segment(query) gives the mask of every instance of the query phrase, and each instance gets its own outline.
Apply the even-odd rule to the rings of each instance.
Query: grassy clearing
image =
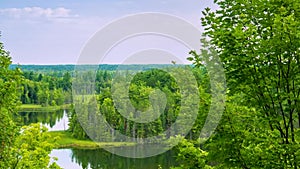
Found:
[[[56,141],[57,143],[56,149],[57,148],[71,148],[90,149],[94,149],[106,147],[116,147],[129,146],[133,146],[137,144],[130,142],[99,142],[97,143],[93,141],[89,140],[79,140],[75,138],[73,138],[69,132],[65,131],[52,131],[48,133],[50,134],[52,138],[58,137]]]
[[[23,104],[19,107],[19,111],[24,112],[46,112],[55,111],[63,109],[67,109],[71,106],[68,104],[67,104],[59,106],[46,106],[31,104]]]

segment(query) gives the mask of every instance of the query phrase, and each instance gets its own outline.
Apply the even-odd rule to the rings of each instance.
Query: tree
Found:
[[[218,168],[288,168],[282,159],[284,158],[282,152],[286,152],[290,151],[283,145],[278,142],[280,139],[280,133],[277,131],[273,131],[268,128],[268,121],[256,109],[241,105],[240,101],[244,101],[243,97],[239,95],[231,96],[227,98],[226,108],[221,121],[214,134],[204,146],[209,152],[208,160],[209,160],[211,164],[217,164]]]
[[[63,78],[61,84],[62,89],[65,91],[70,91],[71,89],[72,82],[71,81],[71,76],[69,72],[65,72],[67,73],[64,73]]]
[[[20,83],[21,77],[20,75],[21,73],[19,69],[11,70],[8,68],[11,63],[11,58],[9,57],[9,53],[5,51],[2,43],[0,41],[0,99],[0,138],[0,168],[4,168],[7,166],[8,160],[11,154],[11,146],[13,145],[16,138],[18,134],[18,127],[14,123],[12,119],[12,115],[16,112],[16,106],[19,98],[18,93],[18,87]]]
[[[9,69],[11,62],[11,58],[9,57],[9,53],[4,50],[2,42],[0,45],[0,112],[0,168],[53,168],[59,168],[55,163],[50,165],[49,166],[49,161],[50,157],[48,155],[52,149],[52,144],[46,144],[47,139],[45,133],[44,134],[45,129],[43,128],[41,129],[36,126],[29,127],[22,130],[14,122],[12,117],[17,113],[17,105],[19,104],[21,85],[21,72],[19,68],[13,70]]]
[[[13,156],[11,163],[12,168],[24,168],[39,169],[44,168],[55,169],[59,169],[60,167],[54,162],[55,163],[50,163],[50,159],[49,155],[54,147],[54,146],[55,145],[48,141],[54,139],[47,133],[47,128],[43,126],[42,126],[38,123],[32,125],[23,127],[23,132],[18,136],[14,145],[12,149],[13,151]]]
[[[48,106],[49,104],[50,93],[49,89],[45,86],[43,85],[41,88],[41,90],[38,90],[37,95],[37,100],[38,104],[39,104],[43,106]]]
[[[178,167],[174,167],[171,169],[210,169],[214,168],[208,165],[207,166],[207,162],[206,157],[208,156],[208,152],[206,152],[197,147],[192,143],[185,139],[180,137],[176,137],[178,138],[173,138],[170,140],[175,139],[179,139],[181,140],[178,145],[175,146],[178,156],[177,154],[176,160],[179,162],[180,166]]]
[[[272,143],[276,142],[277,146],[276,151],[271,151],[269,155],[282,160],[283,168],[299,168],[299,130],[300,120],[300,106],[299,102],[300,96],[300,68],[299,64],[300,60],[300,2],[296,0],[281,1],[281,0],[244,1],[238,0],[214,0],[221,7],[215,11],[211,11],[207,7],[203,12],[202,24],[205,26],[205,35],[208,48],[216,52],[220,58],[226,71],[227,81],[230,95],[243,95],[245,100],[241,103],[247,106],[256,108],[260,115],[267,122],[270,133],[274,134],[278,132],[278,137],[272,139]],[[195,65],[201,65],[205,59],[201,56],[193,52]],[[266,164],[260,167],[268,168]],[[262,141],[266,143],[268,139]],[[242,168],[250,168],[248,167],[242,166]]]

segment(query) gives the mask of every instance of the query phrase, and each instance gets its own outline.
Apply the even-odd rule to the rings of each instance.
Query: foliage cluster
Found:
[[[21,81],[22,81],[21,71],[18,68],[13,70],[9,69],[9,65],[11,64],[11,58],[9,57],[9,53],[4,50],[2,42],[0,44],[0,112],[0,168],[16,169],[23,168],[31,168],[36,169],[45,168],[58,169],[59,167],[54,163],[50,162],[50,158],[48,155],[51,151],[53,147],[53,144],[48,143],[49,137],[50,136],[46,133],[46,129],[38,124],[36,124],[21,128],[13,121],[13,117],[17,112],[17,106],[20,102],[19,101],[20,96],[19,94]]]

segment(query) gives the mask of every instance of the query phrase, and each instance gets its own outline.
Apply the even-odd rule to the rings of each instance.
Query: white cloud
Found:
[[[10,8],[0,9],[0,15],[4,15],[15,18],[46,18],[50,19],[61,18],[66,18],[77,17],[77,15],[72,15],[70,9],[67,9],[62,7],[56,8],[50,8],[32,7],[26,7],[24,8]]]

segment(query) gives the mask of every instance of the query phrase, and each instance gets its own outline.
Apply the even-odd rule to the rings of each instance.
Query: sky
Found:
[[[49,1],[43,0],[1,0],[0,5],[0,28],[1,34],[0,41],[4,43],[5,49],[9,51],[12,58],[13,63],[18,64],[76,64],[81,53],[86,44],[96,33],[108,24],[123,17],[140,13],[151,12],[158,12],[173,15],[182,18],[196,27],[202,30],[201,25],[202,10],[207,7],[214,9],[218,8],[213,4],[213,0],[191,0],[187,1],[181,0],[104,0],[93,1],[89,0],[85,1],[81,0],[53,0]],[[119,64],[127,60],[126,56],[133,54],[137,57],[136,53],[143,53],[143,50],[156,49],[166,50],[180,58],[185,61],[189,49],[186,49],[170,39],[169,38],[146,35],[132,38],[116,47],[115,51],[111,51],[101,63]],[[152,60],[162,63],[171,61],[167,59],[160,59],[154,56]],[[144,61],[140,58],[135,61]],[[128,59],[133,61],[136,59]],[[153,52],[159,54],[160,52]]]

